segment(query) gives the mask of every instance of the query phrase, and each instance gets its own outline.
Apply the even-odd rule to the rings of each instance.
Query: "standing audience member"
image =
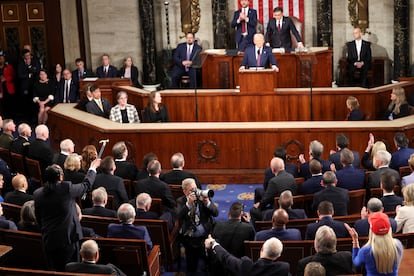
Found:
[[[308,161],[315,159],[319,161],[322,165],[322,173],[326,172],[331,170],[331,162],[326,160],[323,160],[322,157],[324,147],[323,146],[319,141],[315,140],[314,140],[310,142],[309,149],[310,160]],[[301,163],[300,170],[300,176],[305,178],[306,179],[310,177],[311,176],[309,168],[309,162],[305,161],[304,154],[300,154],[299,159]]]
[[[82,238],[82,232],[76,209],[76,199],[91,190],[96,174],[96,169],[99,165],[101,160],[97,158],[92,164],[85,177],[84,182],[77,184],[63,181],[63,170],[57,165],[53,165],[46,168],[45,173],[45,183],[43,187],[37,189],[34,194],[36,219],[40,227],[42,234],[42,239],[48,265],[48,268],[59,271],[64,271],[65,264],[72,261],[78,261],[78,257],[79,242]]]
[[[352,96],[349,96],[346,101],[346,105],[349,112],[346,117],[345,120],[352,121],[360,121],[365,119],[365,118],[364,114],[360,111],[359,107],[360,107],[358,100],[358,99]]]
[[[266,68],[271,68],[278,72],[279,70],[277,63],[270,47],[264,45],[265,40],[263,34],[257,32],[253,38],[254,45],[248,46],[245,51],[241,65],[239,70],[243,70],[247,68],[261,67]]]
[[[1,148],[10,149],[12,143],[14,139],[13,134],[16,130],[16,126],[13,120],[11,119],[7,119],[3,120],[3,131],[0,136],[0,146]]]
[[[182,153],[178,152],[173,154],[170,160],[171,165],[173,169],[170,171],[161,175],[160,174],[160,179],[168,184],[177,184],[181,185],[182,181],[187,178],[193,178],[195,181],[198,189],[201,189],[201,185],[197,177],[192,173],[183,169],[185,165],[184,155]]]
[[[343,167],[342,163],[340,159],[342,150],[349,147],[349,141],[348,137],[341,133],[336,138],[336,144],[337,150],[336,152],[332,150],[330,152],[329,160],[333,163],[335,164],[335,168],[338,172]],[[358,168],[359,168],[360,164],[360,156],[358,152],[356,151],[352,151],[354,158],[353,162],[352,163],[353,167]]]
[[[13,204],[22,206],[24,203],[30,200],[33,200],[33,196],[29,194],[27,194],[28,184],[26,177],[22,174],[18,174],[12,178],[12,183],[14,190],[15,191],[10,192],[5,195],[5,202]]]
[[[323,188],[321,184],[322,180],[322,167],[321,163],[317,160],[316,159],[312,159],[309,163],[309,167],[311,175],[311,177],[304,181],[300,186],[299,193],[304,195],[309,194],[313,194],[322,190]]]
[[[138,116],[138,113],[134,105],[130,104],[127,103],[128,97],[127,93],[123,91],[119,91],[116,96],[118,104],[111,108],[109,118],[112,121],[122,123],[140,123],[140,120]]]
[[[16,91],[15,87],[16,75],[15,69],[12,65],[7,62],[5,58],[5,54],[3,50],[0,50],[0,91],[3,90],[3,100],[2,104],[3,108],[3,115],[12,118],[14,117],[13,107],[15,106],[15,97]]]
[[[11,144],[10,149],[11,152],[20,154],[24,156],[26,156],[27,155],[30,144],[29,138],[31,137],[32,131],[31,127],[27,124],[25,123],[21,123],[18,127],[18,134],[19,134],[18,138],[14,139]]]
[[[400,87],[395,87],[397,88],[393,88],[390,98],[390,102],[387,109],[386,113],[386,117],[388,120],[392,120],[404,117],[409,115],[409,105],[407,101],[406,100],[405,92],[404,88]]]
[[[83,209],[82,212],[83,215],[88,215],[106,217],[117,217],[116,211],[115,210],[107,209],[106,207],[108,196],[105,188],[104,187],[100,187],[95,189],[92,191],[92,197],[93,207]]]
[[[49,138],[49,128],[45,125],[41,124],[35,128],[36,140],[31,142],[28,153],[28,157],[35,160],[39,161],[42,174],[45,170],[45,168],[53,163],[53,157],[54,153],[50,145],[47,141]]]
[[[408,175],[403,177],[402,180],[401,186],[404,187],[408,185],[409,184],[414,183],[414,154],[411,154],[409,160],[408,159],[408,164],[411,170],[411,174]]]
[[[395,211],[396,206],[404,204],[403,203],[403,198],[394,194],[394,188],[398,183],[397,178],[392,174],[388,172],[384,172],[386,173],[381,174],[380,181],[380,185],[383,192],[383,197],[382,195],[381,201],[384,207],[384,212],[390,212]]]
[[[362,166],[367,170],[372,171],[376,170],[375,169],[373,164],[373,160],[375,155],[377,151],[382,150],[386,150],[386,148],[385,144],[381,141],[379,141],[375,142],[374,136],[371,132],[369,135],[369,139],[361,161]]]
[[[79,99],[79,85],[73,80],[71,71],[67,69],[66,68],[63,72],[63,74],[64,80],[62,80],[58,89],[56,93],[55,100],[56,103],[76,103]]]
[[[286,225],[289,221],[289,217],[286,211],[280,208],[274,211],[272,219],[272,228],[268,230],[263,230],[256,233],[255,238],[256,241],[264,241],[272,237],[278,238],[278,239],[283,241],[288,240],[302,240],[301,233],[298,229],[292,228],[286,229]]]
[[[99,78],[116,78],[118,75],[118,71],[116,67],[110,64],[110,58],[108,54],[103,54],[101,58],[102,64],[102,65],[96,68],[96,76]]]
[[[83,59],[81,58],[77,58],[75,61],[76,68],[73,72],[72,70],[72,77],[75,83],[79,84],[80,82],[80,80],[82,80],[85,78],[93,76],[93,74],[90,70],[85,67],[85,63]]]
[[[39,233],[41,232],[38,224],[36,220],[34,201],[33,199],[24,203],[21,209],[20,214],[20,221],[19,221],[17,226],[19,231],[25,231]]]
[[[109,103],[107,99],[101,98],[101,92],[99,87],[93,84],[90,88],[91,92],[93,96],[93,100],[89,101],[86,105],[86,108],[87,112],[101,117],[108,118],[109,118],[109,114],[111,109],[111,105]]]
[[[132,57],[129,57],[125,58],[123,67],[119,70],[118,75],[119,77],[124,78],[129,78],[131,81],[134,87],[141,88],[142,88],[142,86],[139,82],[139,73],[138,69],[133,63]]]
[[[165,105],[166,104],[161,103],[162,99],[160,92],[156,91],[153,91],[149,94],[148,103],[144,110],[144,120],[142,120],[146,123],[152,123],[157,122],[155,123],[164,122],[168,122],[170,121],[167,109]]]
[[[240,0],[241,9],[234,12],[233,19],[231,23],[231,27],[236,29],[235,35],[235,39],[236,45],[239,51],[242,52],[249,46],[253,44],[253,36],[256,32],[257,18],[257,10],[249,8],[249,0]]]
[[[413,233],[414,231],[414,185],[410,184],[403,189],[403,193],[404,201],[405,205],[401,207],[402,206],[397,206],[395,210],[396,211],[396,215],[395,219],[397,223],[397,232],[403,231],[402,232],[403,234],[408,233]]]
[[[39,80],[34,83],[33,90],[33,101],[38,107],[38,124],[46,124],[48,119],[48,112],[53,105],[55,90],[55,83],[49,79],[47,73],[45,69],[41,69],[39,72]]]
[[[398,269],[402,258],[403,250],[402,244],[398,239],[394,239],[392,236],[390,224],[388,216],[381,212],[377,212],[369,217],[370,231],[368,242],[360,249],[358,238],[358,233],[352,228],[347,225],[346,226],[352,239],[352,243],[353,247],[352,252],[352,258],[355,266],[364,266],[367,273],[367,275],[398,275]]]
[[[64,78],[63,77],[63,69],[61,65],[62,64],[57,63],[53,68],[55,69],[53,73],[52,71],[52,80],[54,81],[55,87],[55,91],[56,93],[62,84]]]
[[[64,164],[66,159],[70,154],[74,153],[74,149],[75,145],[71,139],[65,139],[60,142],[60,153],[56,154],[54,157],[54,158],[53,162],[58,165],[62,168],[64,168]]]
[[[64,163],[63,170],[64,168],[64,180],[66,181],[70,181],[73,183],[80,183],[85,176],[85,174],[81,169],[81,156],[75,153],[70,153],[67,157]]]
[[[408,147],[409,140],[406,135],[402,132],[397,132],[394,136],[394,142],[395,146],[397,149],[392,155],[389,167],[399,172],[399,168],[404,166],[408,166],[408,159],[409,161],[411,155],[414,154],[414,149]]]
[[[370,188],[379,188],[380,186],[380,178],[383,173],[388,172],[394,175],[397,180],[397,184],[398,183],[400,182],[400,178],[399,174],[396,170],[389,168],[389,166],[391,158],[391,154],[387,151],[383,150],[378,150],[380,151],[377,151],[373,159],[373,165],[376,169],[376,171],[370,174],[368,177],[367,187]]]
[[[83,111],[87,112],[86,106],[89,102],[93,100],[93,95],[90,89],[93,86],[85,83],[82,90],[82,95],[80,98],[80,100],[76,106],[76,108],[77,108]]]
[[[362,39],[362,34],[361,29],[358,27],[353,29],[353,34],[354,40],[347,43],[347,47],[348,55],[347,53],[348,73],[349,81],[351,86],[359,86],[363,87],[368,88],[368,84],[367,79],[368,75],[368,71],[371,66],[371,47],[370,42],[366,41]],[[355,77],[355,72],[360,72],[360,77],[359,82],[356,82]]]
[[[336,176],[338,180],[337,186],[349,190],[354,190],[363,189],[365,185],[365,172],[357,167],[353,167],[354,157],[353,152],[345,147],[340,154],[340,160],[342,164],[342,169],[336,172]]]
[[[138,168],[137,167],[134,163],[127,161],[128,155],[129,154],[128,149],[124,141],[120,141],[115,144],[112,149],[112,154],[115,160],[115,164],[116,168],[114,175],[118,176],[124,179],[128,179],[132,181],[136,180],[138,172]]]
[[[0,228],[3,229],[17,230],[17,226],[16,225],[13,221],[9,220],[6,219],[3,215],[3,209],[1,203],[0,205]]]

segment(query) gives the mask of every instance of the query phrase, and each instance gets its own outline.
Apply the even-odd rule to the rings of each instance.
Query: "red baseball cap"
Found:
[[[370,228],[373,233],[377,235],[384,235],[388,233],[391,226],[390,223],[389,219],[387,215],[381,212],[375,212],[369,216],[368,220],[371,228]]]

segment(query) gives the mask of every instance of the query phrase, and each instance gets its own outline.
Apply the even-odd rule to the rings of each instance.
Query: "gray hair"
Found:
[[[334,231],[331,227],[324,225],[319,227],[315,235],[315,244],[317,248],[317,252],[323,254],[331,254],[336,253],[336,248],[337,240],[336,235]]]
[[[135,218],[136,214],[135,208],[130,204],[128,203],[124,203],[118,208],[117,215],[119,220],[123,223],[132,223]]]
[[[266,257],[272,260],[276,260],[281,254],[283,250],[283,246],[282,242],[278,239],[274,237],[271,238],[265,241],[265,242],[263,245],[263,252]]]
[[[323,148],[323,144],[316,140],[312,140],[314,141],[311,141],[309,147],[310,153],[311,153],[313,157],[320,157],[322,155],[324,147]]]

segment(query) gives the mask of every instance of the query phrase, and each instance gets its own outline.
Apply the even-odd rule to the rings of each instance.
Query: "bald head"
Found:
[[[278,228],[283,227],[288,223],[289,219],[289,217],[287,213],[284,209],[278,209],[274,211],[272,218],[272,225],[274,228]]]
[[[272,171],[276,176],[278,172],[284,170],[285,168],[283,159],[277,157],[273,157],[270,163],[270,167]]]
[[[61,141],[60,146],[60,150],[65,153],[70,154],[74,152],[74,146],[75,146],[72,140],[70,139],[65,139]]]
[[[28,186],[27,180],[25,176],[22,174],[17,174],[17,175],[13,177],[12,182],[13,187],[15,190],[26,191]]]

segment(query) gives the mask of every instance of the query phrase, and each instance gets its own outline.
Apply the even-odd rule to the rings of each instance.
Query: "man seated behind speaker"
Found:
[[[256,233],[255,238],[256,241],[264,241],[272,237],[276,237],[280,240],[302,240],[301,233],[298,229],[293,228],[289,229],[286,229],[286,225],[289,221],[289,217],[287,213],[284,209],[278,209],[274,211],[272,219],[272,228],[267,230],[263,230]]]
[[[250,46],[245,50],[243,59],[239,70],[243,70],[247,68],[260,67],[271,68],[278,72],[279,72],[279,67],[278,69],[277,63],[273,55],[272,50],[270,47],[264,45],[265,40],[263,34],[256,33],[253,38],[254,45]]]

